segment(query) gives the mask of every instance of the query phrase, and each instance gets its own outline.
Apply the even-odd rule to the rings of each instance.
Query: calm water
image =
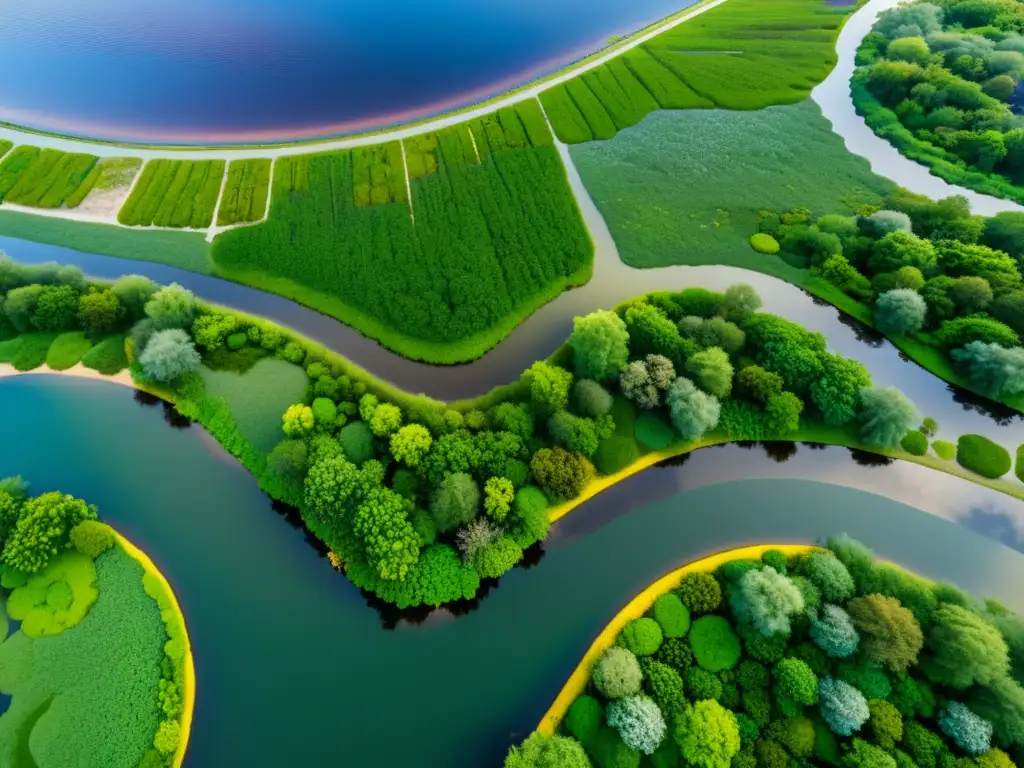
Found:
[[[424,116],[488,97],[602,48],[611,36],[626,34],[689,5],[693,0],[429,0],[37,0],[15,0],[0,5],[0,70],[19,74],[0,83],[0,120],[77,135],[108,139],[185,143],[276,141],[341,134]]]
[[[199,698],[187,765],[279,765],[496,766],[509,743],[522,737],[537,721],[594,635],[631,595],[662,573],[702,554],[759,540],[806,541],[845,529],[884,555],[932,577],[946,578],[1024,609],[1018,585],[1024,580],[1024,556],[952,522],[986,514],[1012,528],[1020,503],[915,466],[863,467],[838,448],[818,451],[801,446],[787,463],[776,463],[759,448],[703,450],[678,467],[651,469],[590,502],[557,526],[538,565],[513,571],[468,615],[437,612],[418,625],[403,621],[386,630],[379,615],[271,506],[248,475],[198,428],[171,429],[160,406],[141,407],[128,391],[110,384],[32,376],[0,382],[6,439],[0,443],[0,475],[21,472],[37,492],[60,488],[98,504],[102,515],[147,550],[173,584],[187,617],[196,654]],[[910,494],[933,515],[876,494]],[[858,485],[875,493],[802,479],[809,477]]]

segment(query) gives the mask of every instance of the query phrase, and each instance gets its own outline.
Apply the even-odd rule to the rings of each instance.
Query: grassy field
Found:
[[[256,221],[264,217],[271,176],[271,159],[251,159],[231,162],[228,168],[228,176],[226,180],[218,213],[217,224],[221,226],[244,222]]]
[[[191,161],[157,159],[145,164],[142,175],[119,214],[118,219],[123,224],[141,226],[152,225],[179,228],[202,228],[210,226],[223,179],[225,163],[221,160]]]
[[[85,223],[14,211],[0,210],[0,236],[3,236],[70,248],[78,251],[164,264],[203,274],[214,274],[209,255],[209,246],[202,233],[146,230],[133,230],[112,225]]]
[[[217,236],[211,253],[219,275],[293,298],[348,323],[403,355],[438,363],[460,362],[480,356],[540,305],[589,277],[593,249],[568,185],[565,172],[535,101],[409,142],[406,149],[412,183],[412,210],[403,202],[404,178],[395,174],[395,151],[385,144],[381,153],[339,152],[283,158],[276,161],[269,221],[227,232]]]
[[[541,100],[559,138],[568,144],[610,138],[618,131],[635,124],[656,109],[685,109],[719,107],[740,110],[754,110],[776,104],[790,104],[804,99],[814,85],[823,80],[835,63],[834,39],[853,6],[838,7],[826,5],[822,0],[732,0],[661,34],[609,63],[541,93]]]
[[[815,104],[807,101],[753,112],[702,110],[658,113],[610,140],[571,147],[572,157],[584,183],[607,222],[624,261],[635,267],[655,267],[676,264],[727,264],[767,273],[801,284],[807,274],[777,257],[759,254],[750,247],[747,239],[755,232],[758,210],[788,210],[802,205],[819,214],[855,210],[867,204],[877,204],[893,185],[872,173],[866,160],[848,153]]]
[[[68,208],[75,208],[79,206],[93,189],[104,190],[110,190],[128,186],[131,182],[141,166],[142,162],[139,158],[127,158],[109,157],[101,159],[93,165],[92,169],[86,178],[73,193],[67,196],[64,202]]]
[[[288,406],[301,401],[307,382],[306,374],[300,367],[276,358],[266,358],[259,361],[248,371],[242,374],[231,371],[213,371],[205,367],[200,370],[209,396],[225,398],[242,435],[258,450],[267,453],[284,437],[281,426],[281,416]]]

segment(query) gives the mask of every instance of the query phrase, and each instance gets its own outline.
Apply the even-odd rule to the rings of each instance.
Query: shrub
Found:
[[[686,692],[691,700],[719,700],[723,693],[723,685],[720,679],[710,672],[699,667],[693,667],[687,672],[686,683]]]
[[[515,492],[511,481],[503,477],[491,477],[486,481],[485,486],[484,510],[487,515],[498,522],[503,522],[511,508]]]
[[[199,367],[201,359],[192,341],[184,330],[174,328],[155,332],[151,337],[139,357],[139,362],[147,378],[162,383],[168,383],[178,380],[183,376]]]
[[[96,508],[71,496],[57,492],[51,492],[26,500],[21,506],[17,521],[9,531],[3,546],[2,562],[13,569],[27,573],[34,573],[43,569],[52,557],[68,545],[71,531],[84,520],[96,520]]]
[[[880,748],[860,739],[853,739],[852,747],[842,758],[843,765],[852,768],[897,768],[896,760]]]
[[[548,506],[547,500],[542,492],[534,486],[527,485],[517,490],[512,510],[512,519],[517,533],[520,537],[520,545],[525,547],[536,541],[546,538],[550,524],[547,512]]]
[[[958,440],[956,458],[960,465],[984,477],[993,479],[1001,477],[1009,471],[1012,463],[1009,452],[1000,445],[981,435],[970,434],[961,436]]]
[[[598,691],[608,699],[614,699],[634,695],[640,690],[642,675],[640,666],[635,655],[624,647],[612,646],[605,651],[595,664],[590,676]]]
[[[337,406],[332,400],[320,397],[313,400],[311,411],[315,422],[320,429],[331,430],[337,418]]]
[[[480,503],[480,492],[475,480],[468,473],[455,473],[445,477],[434,493],[430,505],[430,511],[439,532],[446,532],[465,524],[476,516]]]
[[[948,461],[952,460],[956,458],[956,445],[946,441],[934,441],[932,444],[932,449],[939,458]]]
[[[664,450],[677,441],[677,434],[673,428],[657,415],[644,411],[637,419],[634,426],[634,432],[636,440],[644,449],[651,451]]]
[[[972,693],[969,701],[972,711],[990,722],[995,736],[999,743],[1005,747],[1024,743],[1024,688],[1017,681],[1007,677],[997,679],[987,687],[975,689]]]
[[[613,404],[613,397],[607,390],[596,381],[589,379],[577,379],[573,387],[573,401],[576,407],[582,414],[591,418],[598,418],[608,414]]]
[[[1008,669],[1009,660],[1007,646],[998,629],[973,612],[952,604],[944,603],[936,609],[927,639],[927,644],[932,653],[925,671],[933,681],[961,689],[974,685],[987,685],[1004,676]]]
[[[914,404],[896,387],[862,388],[860,395],[861,402],[860,417],[862,424],[861,437],[867,444],[891,448],[897,448],[904,434],[916,424],[920,423],[921,416]]]
[[[953,740],[964,751],[974,756],[980,755],[989,749],[993,730],[992,725],[987,721],[975,714],[966,706],[953,700],[947,706],[946,711],[938,718],[938,723],[943,732]]]
[[[735,716],[715,701],[699,701],[685,711],[677,721],[674,732],[674,737],[687,764],[703,768],[729,768],[731,760],[740,751],[740,742],[739,731]]]
[[[980,315],[949,319],[943,322],[936,334],[937,340],[947,349],[964,347],[973,342],[981,342],[987,344],[996,344],[1000,346],[1010,348],[1018,345],[1019,338],[1016,332],[1008,326],[996,320]]]
[[[573,363],[577,376],[598,381],[609,381],[617,377],[628,361],[628,348],[629,336],[624,322],[614,311],[599,310],[582,317],[575,317],[574,328],[569,340],[569,345],[573,351]]]
[[[589,749],[598,768],[640,768],[641,756],[639,752],[626,745],[622,740],[617,731],[609,726],[603,726],[594,737]]]
[[[629,747],[647,755],[653,754],[665,736],[666,726],[662,713],[653,700],[644,695],[621,698],[613,701],[609,704],[606,714],[608,724],[616,729],[625,744]]]
[[[928,439],[924,434],[916,430],[910,430],[902,439],[900,445],[907,452],[916,456],[922,456],[926,454],[928,449]]]
[[[622,638],[626,648],[638,656],[649,656],[654,654],[661,645],[663,638],[661,628],[654,619],[643,617],[629,622],[622,630]]]
[[[472,560],[472,565],[482,578],[498,578],[517,564],[523,558],[523,551],[510,535],[500,536],[494,541],[478,549]]]
[[[694,660],[692,649],[684,640],[677,638],[666,638],[656,654],[656,659],[683,674],[689,670]]]
[[[641,456],[640,448],[636,439],[632,437],[613,437],[602,440],[598,447],[594,460],[596,468],[601,475],[613,475],[630,466],[638,460]]]
[[[710,347],[694,354],[685,362],[685,370],[692,377],[693,381],[705,391],[717,398],[726,398],[731,393],[734,371],[728,355],[724,350],[718,347]]]
[[[1017,347],[1008,349],[997,344],[972,341],[961,349],[953,349],[950,354],[953,359],[967,369],[971,382],[975,387],[993,397],[997,398],[1016,395],[1024,391],[1024,349]]]
[[[75,549],[82,554],[94,559],[111,547],[115,541],[115,535],[112,529],[108,526],[95,520],[84,520],[70,530],[70,540]]]
[[[594,467],[585,457],[556,446],[549,449],[541,449],[534,454],[530,464],[531,471],[540,486],[557,498],[564,499],[572,499],[579,495],[594,477]]]
[[[819,705],[822,716],[833,732],[841,736],[849,736],[860,729],[869,718],[870,712],[865,698],[856,688],[844,682],[830,678],[824,678],[819,681],[818,692]]]
[[[698,572],[686,574],[682,579],[679,586],[675,591],[684,605],[694,614],[710,613],[717,609],[721,602],[722,596],[721,588],[717,580],[709,573]]]
[[[789,657],[781,660],[772,668],[772,674],[777,682],[777,691],[780,701],[784,700],[798,705],[807,706],[816,703],[818,691],[818,678],[806,663],[800,659]]]
[[[894,598],[876,594],[872,594],[847,601],[846,607],[849,617],[860,634],[860,648],[866,657],[898,674],[903,674],[908,668],[916,663],[918,655],[923,645],[923,636],[919,623],[912,613],[904,607]]]
[[[892,690],[890,681],[882,668],[869,660],[864,659],[844,661],[837,666],[836,678],[851,685],[860,691],[867,699],[876,698],[888,698]]]
[[[701,391],[689,379],[679,378],[670,387],[666,396],[671,415],[672,423],[685,441],[696,441],[707,432],[717,426],[720,414],[720,404],[716,398]]]
[[[572,739],[557,735],[545,736],[534,731],[520,746],[512,746],[504,762],[504,768],[591,768],[591,763],[581,745]]]
[[[361,465],[373,457],[373,435],[368,425],[360,420],[349,424],[342,428],[338,436],[338,441],[347,459],[357,465]]]
[[[819,618],[812,618],[811,622],[810,635],[815,644],[833,658],[846,658],[853,655],[858,648],[859,636],[848,614],[841,607],[833,605],[825,605]]]
[[[429,451],[433,443],[433,439],[428,429],[420,424],[408,424],[399,428],[395,433],[390,436],[390,450],[395,459],[406,466],[414,469],[418,467]]]
[[[775,254],[779,252],[780,248],[779,244],[774,237],[765,233],[756,233],[750,237],[749,241],[752,248],[759,253],[768,254]]]
[[[899,288],[882,293],[876,300],[875,307],[875,326],[884,333],[907,334],[918,331],[924,326],[927,309],[925,301],[918,292],[907,288]]]
[[[594,697],[584,694],[574,700],[566,713],[564,724],[567,731],[582,744],[587,745],[600,728],[604,720],[604,712],[600,703]]]
[[[889,701],[908,719],[916,716],[933,717],[935,709],[935,697],[930,687],[925,683],[906,676],[897,683],[889,697]]]
[[[769,567],[757,570],[751,570],[744,574],[737,585],[730,590],[730,605],[734,613],[740,621],[748,622],[764,636],[786,635],[790,633],[790,617],[804,611],[804,601],[801,593],[792,580]]]
[[[786,647],[787,637],[781,634],[770,637],[766,637],[753,627],[749,625],[740,625],[738,629],[746,652],[751,658],[767,663],[775,663],[783,657]]]
[[[739,660],[741,649],[739,640],[726,619],[719,616],[704,616],[695,621],[690,631],[690,642],[696,661],[703,669],[713,672],[734,668]]]
[[[870,699],[868,705],[870,714],[869,726],[875,740],[884,750],[892,750],[898,742],[902,741],[903,735],[903,721],[900,712],[888,701],[881,699]]]
[[[685,636],[690,626],[690,613],[678,596],[672,593],[660,595],[655,601],[653,608],[654,618],[661,628],[663,635],[668,638],[676,638]]]
[[[824,599],[829,602],[841,602],[853,596],[857,590],[852,577],[844,564],[840,561],[830,552],[814,552],[807,557],[803,563],[803,573],[819,590]]]
[[[737,679],[741,687],[745,689],[762,688],[767,688],[770,681],[770,673],[767,667],[754,661],[748,659],[740,663],[737,674]]]
[[[666,716],[671,718],[680,713],[685,703],[684,684],[680,675],[674,668],[662,662],[647,660],[642,667],[648,690]]]

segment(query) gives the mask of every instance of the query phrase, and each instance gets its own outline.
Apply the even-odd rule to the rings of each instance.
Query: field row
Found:
[[[18,146],[0,162],[0,200],[21,205],[43,208],[59,208],[84,185],[97,161],[96,157],[91,155],[67,153],[51,149],[41,149],[33,146]],[[5,141],[4,151],[10,151],[11,145]]]
[[[661,34],[650,41],[601,66],[543,92],[540,98],[558,137],[565,143],[579,143],[596,139],[607,139],[658,109],[694,109],[719,107],[738,110],[757,110],[773,104],[793,103],[804,99],[815,84],[825,77],[835,62],[834,39],[851,7],[830,7],[817,0],[732,0]]]
[[[231,162],[228,171],[228,176],[222,192],[217,222],[219,226],[261,220],[265,213],[271,178],[271,159],[251,159]]]
[[[299,298],[309,291],[339,299],[358,314],[343,318],[380,338],[394,332],[428,342],[456,342],[493,328],[525,305],[562,287],[588,265],[593,250],[538,104],[530,102],[480,120],[464,123],[405,143],[416,220],[413,226],[407,206],[400,145],[281,158],[275,162],[269,221],[224,233],[214,240],[213,257],[218,268],[253,280],[253,275],[291,281]]]
[[[146,164],[139,180],[118,216],[120,223],[128,225],[201,228],[210,227],[223,180],[225,164],[224,160],[190,161],[155,159]]]

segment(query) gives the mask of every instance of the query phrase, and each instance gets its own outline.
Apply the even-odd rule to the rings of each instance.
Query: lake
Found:
[[[695,0],[487,0],[77,0],[18,0],[0,5],[0,72],[0,120],[34,128],[106,140],[191,144],[273,142],[346,134],[421,118],[478,101],[552,71],[604,47],[612,36],[625,35],[691,4]]]

